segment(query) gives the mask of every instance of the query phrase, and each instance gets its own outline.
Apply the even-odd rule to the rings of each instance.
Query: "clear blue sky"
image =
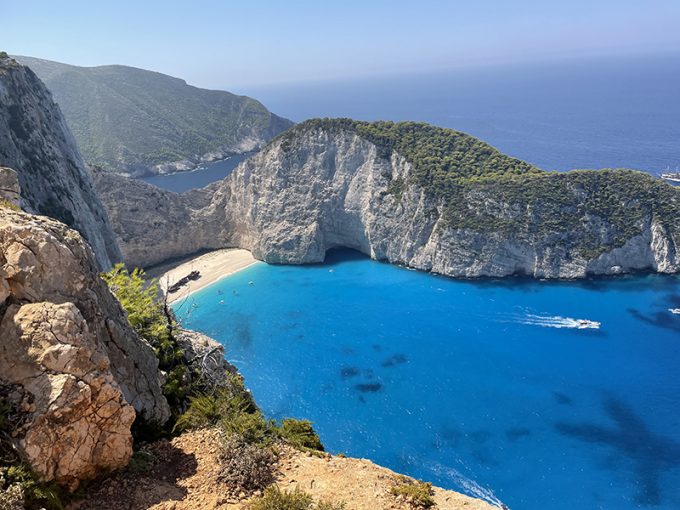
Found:
[[[189,83],[210,88],[238,87],[246,85],[410,72],[472,64],[609,54],[680,51],[680,0],[362,0],[215,1],[100,0],[0,0],[0,48],[12,53],[40,57],[79,65],[124,64],[163,72],[186,79]]]

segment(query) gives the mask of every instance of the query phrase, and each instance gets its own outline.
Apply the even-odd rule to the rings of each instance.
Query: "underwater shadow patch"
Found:
[[[631,316],[638,320],[653,326],[669,330],[680,333],[680,317],[666,310],[657,312],[647,317],[635,309],[629,308],[628,311]]]
[[[531,435],[531,430],[527,428],[523,427],[513,427],[505,430],[505,435],[508,441],[514,442],[521,438],[526,437]]]
[[[486,448],[477,448],[473,449],[471,453],[474,459],[482,465],[488,467],[493,467],[498,466],[498,463],[493,456],[490,451]]]
[[[249,348],[252,344],[253,338],[250,326],[248,323],[242,323],[237,325],[234,329],[233,333],[233,337],[239,345],[245,348]]]
[[[382,383],[362,383],[355,385],[356,390],[362,393],[377,393],[383,389]]]
[[[563,405],[572,406],[573,402],[572,398],[565,394],[560,392],[554,391],[552,394],[554,399],[557,404]]]
[[[671,308],[680,308],[680,294],[671,293],[671,294],[666,295],[663,302],[664,305],[669,305],[666,307]]]
[[[403,364],[408,362],[408,358],[403,354],[396,354],[384,360],[381,364],[382,367],[393,367],[397,365]]]
[[[554,425],[558,433],[588,443],[599,444],[613,449],[614,456],[627,460],[633,465],[635,485],[638,491],[634,498],[639,504],[649,506],[661,504],[662,494],[660,479],[665,471],[680,466],[680,443],[668,437],[655,433],[633,409],[615,397],[608,397],[602,404],[612,424],[603,425],[587,422],[580,423],[558,422]],[[610,465],[619,464],[611,458]]]
[[[459,429],[451,425],[445,424],[440,429],[435,435],[432,442],[432,447],[435,449],[439,449],[446,446],[450,446],[457,447],[462,439],[464,435]]]
[[[341,368],[340,372],[340,376],[343,380],[358,376],[360,373],[360,369],[356,367],[350,366],[352,367],[345,367]]]

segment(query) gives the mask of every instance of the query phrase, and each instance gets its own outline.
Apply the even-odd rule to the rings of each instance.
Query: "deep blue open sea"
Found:
[[[362,120],[415,120],[460,130],[478,137],[506,153],[533,163],[546,170],[567,170],[577,168],[626,167],[655,173],[680,166],[680,53],[660,55],[626,56],[518,64],[490,65],[426,73],[414,73],[382,77],[251,87],[239,91],[261,100],[270,110],[297,122],[312,117],[349,117]]]
[[[290,416],[312,419],[328,450],[371,459],[396,470],[518,510],[624,510],[646,508],[665,510],[680,509],[680,317],[667,309],[680,306],[680,278],[645,276],[563,283],[517,280],[458,281],[375,262],[351,252],[331,252],[326,264],[300,267],[256,264],[193,295],[177,309],[186,326],[205,332],[225,345],[227,358],[238,367],[266,415],[277,419]],[[600,330],[575,330],[573,319],[588,319],[602,322]]]

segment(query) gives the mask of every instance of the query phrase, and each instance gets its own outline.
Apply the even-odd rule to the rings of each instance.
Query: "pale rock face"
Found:
[[[81,233],[90,243],[100,269],[107,269],[122,258],[105,211],[96,193],[72,135],[58,107],[43,84],[30,69],[20,65],[10,58],[0,60],[0,165],[12,168],[17,172],[21,190],[21,205],[24,210],[58,219]]]
[[[641,234],[629,239],[624,245],[589,259],[572,248],[588,235],[606,242],[615,228],[606,219],[586,214],[578,229],[539,235],[537,216],[475,187],[466,192],[465,201],[469,209],[482,210],[524,226],[511,234],[448,228],[442,219],[443,207],[414,182],[412,164],[395,152],[387,159],[375,145],[349,131],[312,129],[297,134],[292,144],[279,139],[239,165],[229,177],[204,189],[183,194],[155,191],[150,187],[134,186],[128,197],[116,190],[124,186],[113,177],[106,179],[95,177],[95,184],[110,215],[126,262],[134,265],[145,266],[206,249],[234,247],[250,249],[255,257],[267,262],[299,264],[323,261],[327,250],[338,247],[354,248],[376,259],[455,277],[496,277],[524,275],[540,278],[581,278],[591,274],[617,274],[634,270],[648,270],[670,273],[680,271],[680,233],[670,231],[650,215],[640,227]],[[400,197],[390,192],[390,182],[397,178],[406,182]],[[574,193],[596,193],[596,190],[574,190]],[[161,206],[168,214],[154,212]]]
[[[20,446],[32,468],[45,480],[53,480],[72,489],[76,488],[81,480],[94,478],[99,473],[125,466],[132,455],[132,439],[130,428],[135,418],[135,411],[125,400],[111,372],[109,360],[103,347],[89,330],[88,325],[74,303],[39,303],[9,306],[0,324],[0,372],[4,381],[20,385],[33,396],[32,411],[19,442]]]
[[[238,372],[236,368],[226,361],[223,346],[213,339],[198,332],[180,328],[173,332],[179,347],[183,351],[185,363],[191,368],[191,372],[199,374],[197,379],[192,380],[192,384],[197,383],[202,387],[213,388],[232,384],[226,374],[230,374],[238,377]]]
[[[141,181],[121,176],[100,169],[92,168],[92,176],[98,193],[106,207],[112,225],[125,226],[117,232],[119,244],[124,254],[123,259],[128,267],[145,267],[206,249],[223,247],[223,237],[214,231],[222,229],[217,220],[210,224],[209,218],[202,213],[202,208],[210,204],[210,194],[202,190],[191,191],[181,195],[161,189]]]
[[[5,367],[14,366],[12,379],[24,381],[24,386],[31,387],[30,374],[55,375],[58,379],[42,379],[45,391],[35,395],[40,397],[60,380],[65,389],[59,393],[90,404],[73,404],[74,413],[80,412],[88,427],[98,423],[84,418],[95,411],[100,415],[108,409],[106,402],[110,400],[121,409],[114,413],[119,425],[111,424],[111,434],[96,447],[100,451],[125,442],[115,432],[129,426],[130,417],[137,411],[145,421],[162,424],[169,418],[168,404],[162,393],[158,361],[151,347],[139,338],[130,327],[124,312],[102,279],[88,246],[77,232],[54,220],[0,208],[0,308],[3,330],[0,339],[2,358]],[[0,373],[0,379],[6,379],[8,373],[4,367]],[[60,406],[48,405],[50,412]],[[124,459],[126,454],[116,454],[118,459]],[[99,411],[97,401],[102,404],[104,411]],[[17,338],[28,343],[16,344]],[[82,382],[89,388],[76,386]],[[83,392],[90,392],[86,399]]]

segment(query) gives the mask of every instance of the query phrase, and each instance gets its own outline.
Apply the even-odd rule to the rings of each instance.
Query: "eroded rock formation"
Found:
[[[140,340],[130,327],[121,307],[100,277],[91,250],[77,232],[54,220],[0,208],[0,381],[23,390],[7,398],[30,403],[22,407],[26,414],[16,439],[21,451],[34,469],[47,480],[55,480],[72,488],[81,480],[126,464],[132,452],[131,426],[136,412],[147,422],[164,423],[169,415],[168,405],[162,394],[157,358],[149,345]]]

